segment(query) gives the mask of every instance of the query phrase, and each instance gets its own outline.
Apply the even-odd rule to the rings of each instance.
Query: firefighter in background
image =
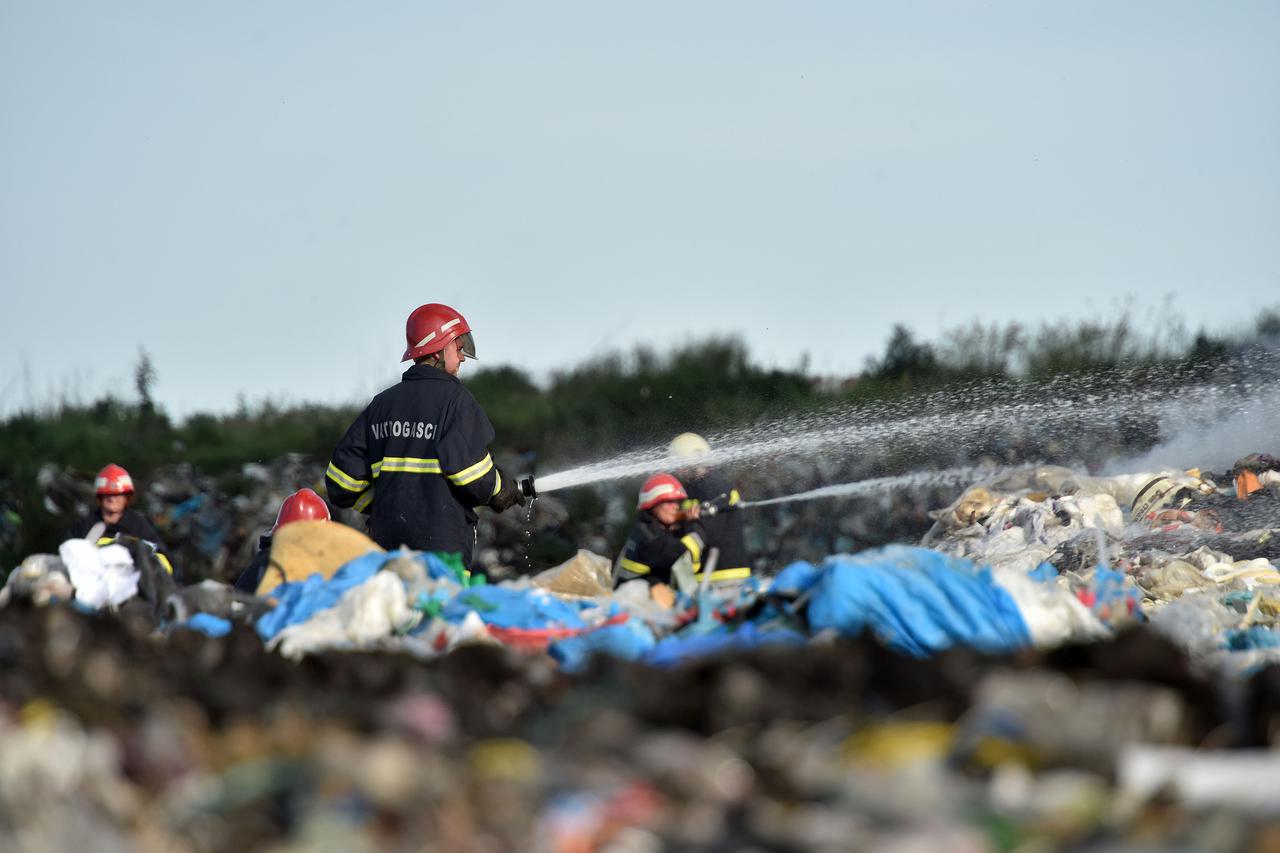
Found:
[[[696,503],[702,506],[701,521],[704,528],[707,549],[716,548],[719,555],[710,580],[714,583],[743,581],[751,577],[751,564],[747,553],[742,515],[735,511],[741,500],[740,494],[724,476],[703,464],[695,464],[710,454],[712,448],[703,437],[695,433],[687,432],[674,437],[669,446],[669,455],[685,466],[675,471],[688,493],[686,506]]]
[[[654,586],[659,584],[674,585],[687,592],[696,584],[695,577],[700,570],[705,549],[704,530],[699,520],[700,508],[696,503],[686,508],[681,505],[689,496],[678,479],[670,474],[662,473],[651,477],[642,484],[637,503],[638,518],[615,565],[614,574],[614,587],[625,581],[642,578]]]
[[[134,483],[129,473],[122,466],[112,463],[100,470],[95,479],[95,493],[98,503],[98,508],[78,521],[71,530],[70,537],[87,539],[99,545],[109,544],[122,535],[136,538],[146,544],[169,574],[173,575],[173,568],[165,552],[165,547],[151,522],[141,513],[129,506],[135,493]]]
[[[241,574],[234,584],[235,588],[252,594],[256,592],[269,565],[271,546],[274,535],[282,527],[292,522],[304,520],[315,520],[328,521],[332,519],[326,502],[311,488],[301,488],[283,501],[274,524],[269,533],[260,537],[258,550],[250,564]]]
[[[504,474],[494,463],[488,447],[496,437],[491,422],[471,393],[457,378],[461,364],[477,355],[470,325],[460,313],[447,305],[433,303],[420,306],[411,313],[406,324],[406,349],[401,361],[414,360],[399,383],[378,394],[352,424],[337,445],[325,475],[329,502],[369,514],[369,535],[382,547],[459,553],[469,567],[476,539],[477,508],[484,505],[499,512],[526,501],[516,480]]]

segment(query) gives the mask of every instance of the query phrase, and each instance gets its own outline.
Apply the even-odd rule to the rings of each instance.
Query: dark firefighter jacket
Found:
[[[240,574],[234,585],[235,589],[254,594],[259,586],[269,564],[272,540],[272,536],[268,534],[260,537],[258,549],[248,567]]]
[[[102,525],[102,530],[98,533],[97,540],[112,539],[121,534],[138,538],[154,545],[157,552],[166,550],[156,530],[143,514],[131,508],[126,508],[119,522],[109,525],[103,522],[100,508],[94,511],[79,520],[71,531],[72,538],[85,538],[93,529],[95,525]]]
[[[712,548],[718,549],[718,556],[711,578],[713,582],[743,580],[751,576],[751,564],[746,550],[743,520],[740,512],[734,509],[741,499],[739,494],[723,476],[712,470],[704,473],[680,476],[680,481],[685,487],[691,502],[714,503],[719,511],[714,515],[703,515],[700,519],[705,531],[705,546],[708,551]]]
[[[117,540],[121,536],[137,538],[146,544],[159,562],[170,575],[174,575],[174,569],[167,555],[167,550],[161,541],[158,532],[143,514],[127,506],[119,522],[109,525],[103,521],[100,507],[84,517],[71,529],[71,538],[85,538],[98,527],[95,543],[101,546]]]
[[[682,523],[671,531],[647,511],[643,511],[631,531],[615,567],[615,582],[620,582],[642,577],[651,584],[672,582],[672,565],[686,553],[691,556],[695,573],[700,571],[703,552],[704,533],[701,522],[697,520]]]
[[[377,395],[353,423],[338,444],[325,474],[328,499],[339,507],[351,507],[370,515],[370,536],[388,551],[400,547],[457,553],[470,566],[477,518],[474,508],[489,502],[502,486],[502,477],[487,449],[495,436],[493,426],[473,396],[456,377],[428,364],[416,364],[403,373],[401,382]]]

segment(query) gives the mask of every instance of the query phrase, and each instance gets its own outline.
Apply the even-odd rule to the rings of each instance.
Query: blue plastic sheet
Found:
[[[441,616],[448,622],[460,623],[470,611],[475,610],[485,623],[503,628],[540,629],[553,627],[564,628],[586,628],[587,624],[581,617],[579,607],[554,597],[543,591],[531,588],[519,589],[497,586],[482,586],[464,590],[444,606]]]
[[[548,653],[569,673],[581,673],[593,655],[602,654],[625,660],[637,660],[654,647],[655,638],[651,630],[640,619],[632,618],[620,624],[606,626],[597,630],[553,642],[548,647]]]
[[[1049,584],[1055,582],[1059,575],[1058,569],[1052,563],[1044,562],[1028,573],[1029,578],[1043,584]]]
[[[219,637],[227,635],[232,630],[232,624],[229,620],[206,613],[198,613],[190,617],[187,621],[175,627],[197,631],[211,637]]]
[[[1223,633],[1223,647],[1233,651],[1280,648],[1280,631],[1264,626],[1252,626],[1245,629],[1230,629]]]
[[[400,556],[399,552],[370,552],[345,564],[327,580],[317,573],[303,581],[280,584],[271,594],[278,600],[277,607],[260,617],[255,628],[264,641],[269,640],[288,626],[305,622],[318,612],[333,607],[346,591],[367,581],[391,558]]]
[[[770,589],[771,594],[789,597],[797,597],[809,590],[822,574],[822,569],[807,562],[801,561],[792,563],[782,569],[774,579]]]
[[[706,633],[679,634],[668,637],[660,641],[642,657],[643,662],[660,667],[674,666],[696,658],[723,653],[746,651],[760,646],[774,644],[801,645],[807,642],[807,638],[796,632],[783,629],[767,631],[761,630],[752,622],[745,622],[735,629]]]
[[[859,554],[831,556],[822,565],[816,579],[801,563],[787,567],[792,585],[797,580],[811,595],[806,613],[813,632],[831,629],[849,637],[868,630],[890,648],[920,658],[959,644],[994,653],[1005,652],[1031,645],[1031,636],[1013,599],[993,580],[990,570],[928,549],[902,546],[892,546]]]

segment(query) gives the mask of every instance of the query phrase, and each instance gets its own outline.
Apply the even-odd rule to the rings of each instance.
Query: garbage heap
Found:
[[[641,582],[610,589],[607,560],[588,551],[538,576],[490,584],[445,555],[366,548],[350,557],[326,536],[341,525],[301,521],[281,529],[261,596],[238,594],[213,581],[178,588],[143,547],[84,548],[66,542],[58,555],[33,555],[9,578],[0,613],[0,836],[6,849],[304,849],[647,850],[709,847],[814,850],[1126,846],[1254,851],[1280,845],[1280,666],[1276,658],[1280,479],[1260,456],[1247,476],[1171,471],[1102,479],[1046,467],[976,486],[937,516],[923,547],[902,545],[780,566],[776,576],[730,589],[687,589],[667,607]]]
[[[187,584],[208,580],[232,584],[253,558],[261,536],[271,529],[283,500],[303,486],[324,494],[324,464],[304,454],[291,453],[267,462],[247,463],[234,470],[214,477],[185,462],[165,465],[150,473],[136,499],[137,507],[152,521],[181,580]],[[561,555],[577,550],[556,535],[568,516],[564,505],[554,497],[542,497],[527,512],[483,516],[476,559],[488,574],[508,577],[532,572],[531,541],[536,535]],[[96,506],[92,473],[48,463],[40,469],[37,480],[44,501],[41,509],[55,519],[57,527],[67,530]],[[0,504],[0,544],[20,542],[20,518],[10,519],[8,509]],[[330,507],[335,519],[363,531],[366,517],[356,512]]]
[[[1028,469],[969,489],[947,508],[932,514],[936,522],[921,544],[981,564],[1015,584],[1026,576],[1048,576],[1057,587],[1075,589],[1080,600],[1113,619],[1119,603],[1178,642],[1206,672],[1225,668],[1246,671],[1280,659],[1280,574],[1280,460],[1266,454],[1252,454],[1239,460],[1231,471],[1172,470],[1096,478],[1057,466]]]

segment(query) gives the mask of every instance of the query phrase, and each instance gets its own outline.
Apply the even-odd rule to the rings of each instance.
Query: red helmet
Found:
[[[113,463],[104,467],[97,475],[95,479],[95,492],[97,496],[130,495],[135,491],[132,479],[128,472],[122,467]]]
[[[461,314],[447,305],[431,303],[420,306],[411,313],[406,324],[406,335],[407,347],[401,361],[418,358],[438,352],[456,338],[462,338],[463,351],[469,358],[476,359],[474,342],[469,324]]]
[[[316,492],[309,488],[301,488],[283,501],[271,532],[274,534],[280,527],[293,522],[303,520],[330,520],[330,515],[327,504]]]
[[[653,476],[644,482],[639,495],[637,506],[637,510],[649,510],[661,503],[687,499],[688,495],[680,482],[673,475],[662,473]]]

